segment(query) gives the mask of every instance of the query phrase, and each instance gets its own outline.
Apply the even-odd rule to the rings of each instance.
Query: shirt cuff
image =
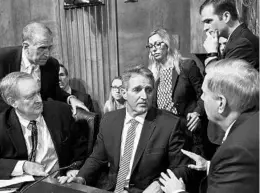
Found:
[[[77,98],[73,95],[69,95],[71,96],[68,96],[67,100],[67,104],[71,105],[70,100],[72,98]]]
[[[24,174],[23,170],[23,166],[25,162],[26,161],[18,161],[14,168],[14,169],[11,174],[11,176],[19,176]]]
[[[209,174],[210,162],[211,161],[207,161],[207,167],[206,165],[207,169],[206,167],[207,171],[207,176]]]

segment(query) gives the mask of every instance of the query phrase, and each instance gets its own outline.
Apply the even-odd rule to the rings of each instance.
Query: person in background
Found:
[[[40,89],[39,85],[32,75],[24,72],[13,72],[4,77],[0,83],[0,91],[3,99],[9,106],[0,113],[0,179],[7,179],[25,174],[36,176],[45,176],[53,172],[62,167],[68,166],[76,161],[79,168],[86,158],[85,152],[86,142],[82,141],[75,137],[77,133],[69,106],[67,104],[57,101],[47,101],[43,102],[40,93]],[[62,171],[61,175],[67,175]],[[65,172],[70,173],[70,170]]]
[[[119,109],[124,108],[125,106],[125,100],[122,95],[121,91],[122,87],[122,79],[119,75],[112,80],[111,86],[111,90],[109,95],[109,99],[106,102],[104,106],[104,113],[105,113]]]
[[[123,81],[122,92],[123,96],[126,101],[126,108],[106,113],[103,118],[100,125],[100,131],[93,152],[78,173],[77,177],[59,177],[60,183],[73,182],[90,185],[94,185],[97,175],[105,164],[110,163],[107,185],[104,189],[119,193],[123,192],[136,193],[144,192],[145,193],[162,193],[158,180],[159,174],[169,168],[178,176],[183,178],[185,182],[188,178],[191,170],[186,167],[189,162],[186,156],[183,156],[179,149],[184,147],[184,141],[183,134],[180,128],[180,121],[178,117],[167,111],[158,109],[152,107],[152,100],[154,92],[154,78],[152,72],[144,67],[138,66],[124,72],[122,76]]]
[[[259,193],[259,74],[257,70],[247,62],[243,60],[233,59],[229,59],[220,61],[210,67],[203,83],[203,93],[202,98],[204,101],[205,109],[209,120],[219,125],[225,134],[221,145],[214,155],[211,161],[206,160],[200,156],[190,152],[182,150],[184,153],[195,161],[195,165],[189,165],[188,167],[198,170],[202,170],[207,171],[208,177],[201,184],[201,193],[214,193],[218,192],[223,193],[243,193],[247,192],[254,193]],[[180,180],[170,171],[168,171],[169,177],[164,172],[160,179],[164,193],[170,193],[185,192],[185,184]]]
[[[71,105],[74,114],[76,114],[76,108],[79,107],[88,110],[82,102],[78,100],[75,96],[69,94],[62,90],[59,86],[59,79],[58,75],[59,71],[59,62],[54,58],[50,56],[51,51],[53,44],[53,35],[51,31],[48,27],[41,23],[36,22],[32,22],[23,28],[22,37],[22,46],[6,47],[0,49],[0,78],[2,78],[8,74],[12,72],[19,71],[28,73],[32,75],[40,86],[41,96],[44,101],[51,99],[66,102]],[[9,107],[0,97],[0,112]]]
[[[187,144],[189,144],[187,148],[199,154],[203,155],[202,140],[202,130],[203,130],[201,122],[204,115],[204,109],[203,102],[200,98],[202,92],[201,88],[203,80],[201,73],[194,60],[183,58],[175,46],[175,44],[169,34],[165,29],[159,29],[152,31],[148,39],[149,63],[148,68],[153,72],[156,82],[154,99],[154,103],[158,108],[167,110],[180,117],[184,128],[185,128],[186,138]]]
[[[77,97],[77,99],[78,99],[83,102],[90,112],[94,112],[94,109],[91,97],[89,94],[83,93],[74,89],[71,88],[69,84],[69,80],[68,71],[64,65],[60,64],[59,73],[59,84],[60,88],[67,92],[67,93]]]
[[[219,51],[222,56],[223,54],[226,46],[227,40],[227,39],[223,37],[219,37]]]

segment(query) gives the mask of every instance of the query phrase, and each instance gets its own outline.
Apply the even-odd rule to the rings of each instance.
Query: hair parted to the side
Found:
[[[132,68],[128,69],[122,74],[123,86],[126,90],[128,89],[128,85],[130,78],[134,75],[140,75],[147,78],[151,81],[153,88],[154,88],[155,81],[154,78],[153,73],[147,68],[142,65],[138,65]]]
[[[27,41],[32,43],[35,42],[35,38],[37,38],[37,34],[38,35],[40,34],[45,36],[46,37],[52,38],[52,33],[50,29],[45,25],[41,23],[35,22],[31,22],[33,23],[30,23],[23,28],[22,36],[22,40],[23,42]]]
[[[33,76],[30,74],[23,72],[12,72],[4,77],[0,82],[0,92],[3,99],[6,103],[10,105],[8,101],[9,101],[8,98],[17,99],[18,97],[17,89],[17,85],[20,80],[29,79],[33,79]]]
[[[239,16],[238,11],[236,7],[236,3],[235,0],[207,0],[203,2],[203,3],[200,7],[199,13],[201,14],[202,11],[206,6],[211,5],[214,7],[215,13],[216,14],[221,18],[222,18],[222,14],[227,11],[230,13],[232,20],[238,20],[239,18]]]
[[[234,110],[239,112],[243,112],[249,109],[254,108],[259,108],[259,75],[258,71],[253,68],[250,64],[243,60],[235,59],[224,59],[226,60],[221,60],[213,65],[212,67],[208,69],[206,77],[205,76],[206,85],[211,92],[216,94],[220,94],[226,97],[229,107]]]
[[[175,68],[178,74],[180,74],[180,60],[183,59],[183,58],[178,50],[177,50],[175,41],[174,40],[169,34],[166,29],[160,28],[151,32],[148,38],[147,42],[149,42],[149,38],[156,34],[160,36],[165,44],[166,44],[168,48],[167,53],[167,61],[171,62],[173,67]],[[153,73],[155,77],[155,81],[156,80],[159,78],[160,64],[156,61],[151,52],[149,52],[149,62],[148,67]]]

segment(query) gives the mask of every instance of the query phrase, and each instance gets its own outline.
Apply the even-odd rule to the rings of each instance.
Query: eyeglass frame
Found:
[[[111,89],[114,90],[119,90],[119,92],[122,88],[122,86],[111,86]]]
[[[161,49],[164,42],[165,45],[167,45],[165,42],[161,41],[159,42],[155,42],[154,44],[150,44],[146,45],[146,48],[150,50],[154,49],[152,48]]]

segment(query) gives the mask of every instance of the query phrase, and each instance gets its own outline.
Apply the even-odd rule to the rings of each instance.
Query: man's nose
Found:
[[[147,94],[145,90],[143,89],[140,93],[141,98],[143,99],[147,99]]]

